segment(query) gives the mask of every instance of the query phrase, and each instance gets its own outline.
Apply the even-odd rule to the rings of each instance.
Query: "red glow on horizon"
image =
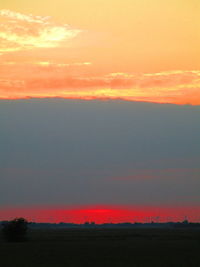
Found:
[[[25,217],[28,221],[57,223],[62,222],[75,223],[94,222],[98,224],[104,223],[141,222],[151,222],[182,221],[187,217],[188,220],[192,222],[196,222],[200,221],[200,207],[162,207],[128,206],[109,206],[106,205],[102,206],[87,206],[79,207],[75,206],[71,207],[56,207],[50,208],[46,207],[16,208],[0,208],[0,220],[8,220],[12,219],[16,217]]]

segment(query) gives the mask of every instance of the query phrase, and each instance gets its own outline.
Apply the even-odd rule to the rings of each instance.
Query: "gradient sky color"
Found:
[[[200,105],[200,23],[199,19],[200,5],[199,0],[171,0],[167,1],[154,0],[150,1],[142,0],[123,0],[112,1],[100,0],[73,1],[57,0],[56,5],[48,0],[41,1],[7,0],[0,3],[0,11],[0,99],[6,99],[39,98],[54,97],[84,99],[121,99],[125,100]]]
[[[105,223],[121,223],[128,222],[132,223],[137,222],[149,223],[153,221],[154,222],[171,222],[169,221],[178,222],[188,220],[191,222],[199,222],[200,218],[199,214],[200,212],[200,207],[177,207],[141,206],[112,206],[108,205],[104,206],[97,206],[94,205],[90,206],[74,206],[40,207],[30,207],[12,208],[8,207],[0,210],[0,221],[5,219],[10,220],[14,217],[26,217],[29,221],[36,222],[43,222],[58,223],[62,222],[75,223],[82,224],[86,222],[94,222],[98,224]]]
[[[0,162],[0,214],[10,216],[18,213],[24,215],[26,210],[28,217],[38,219],[53,218],[55,222],[60,218],[67,218],[64,214],[76,214],[76,221],[84,221],[84,211],[88,218],[100,220],[99,213],[88,213],[88,209],[96,210],[103,206],[108,212],[102,214],[103,218],[112,218],[120,221],[127,220],[129,214],[133,218],[140,209],[144,210],[142,217],[145,221],[147,216],[156,216],[156,210],[162,218],[171,217],[177,219],[176,213],[181,221],[186,216],[195,221],[199,220],[198,208],[200,204],[200,196],[199,192],[200,184],[200,145],[199,141],[200,131],[200,106],[183,106],[168,104],[161,104],[121,101],[96,101],[57,99],[34,99],[30,100],[0,100],[1,145]],[[121,216],[116,216],[121,210]],[[62,210],[63,214],[55,211]]]
[[[43,221],[51,217],[53,221],[64,220],[66,212],[72,220],[83,223],[84,218],[98,222],[108,221],[112,217],[114,221],[124,221],[140,215],[140,219],[145,221],[147,216],[152,217],[162,216],[162,221],[171,216],[175,220],[182,220],[185,216],[194,221],[199,221],[200,193],[200,144],[199,140],[200,132],[200,4],[199,0],[114,0],[59,0],[55,1],[43,0],[0,0],[0,139],[1,146],[0,161],[0,219],[7,218],[20,214]]]

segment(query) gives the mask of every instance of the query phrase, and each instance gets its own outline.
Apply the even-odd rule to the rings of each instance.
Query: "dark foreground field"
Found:
[[[63,266],[68,267],[85,267],[89,266],[98,267],[109,267],[114,266],[119,267],[133,266],[141,267],[146,266],[173,267],[200,267],[200,230],[184,229],[169,230],[165,229],[79,229],[70,229],[66,230],[29,230],[29,241],[22,243],[5,243],[0,236],[0,267],[29,267],[36,266],[41,267],[52,266],[59,267]]]

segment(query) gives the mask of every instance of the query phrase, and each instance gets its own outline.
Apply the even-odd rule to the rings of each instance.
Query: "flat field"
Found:
[[[113,266],[118,267],[152,267],[200,267],[200,230],[194,229],[44,229],[39,229],[35,230],[29,230],[27,242],[17,243],[10,243],[3,241],[0,235],[0,267],[81,267],[109,267]]]

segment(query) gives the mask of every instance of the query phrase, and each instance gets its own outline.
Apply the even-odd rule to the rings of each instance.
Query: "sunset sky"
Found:
[[[186,215],[193,221],[200,220],[200,93],[200,0],[76,0],[33,0],[0,0],[0,141],[1,145],[0,162],[0,220],[19,214],[40,220],[47,221],[51,217],[53,221],[72,219],[78,222],[91,219],[99,222],[111,220],[122,221],[137,217],[144,221],[147,216],[161,216],[163,220],[170,216],[182,220]],[[58,210],[65,212],[63,217],[57,214]]]

